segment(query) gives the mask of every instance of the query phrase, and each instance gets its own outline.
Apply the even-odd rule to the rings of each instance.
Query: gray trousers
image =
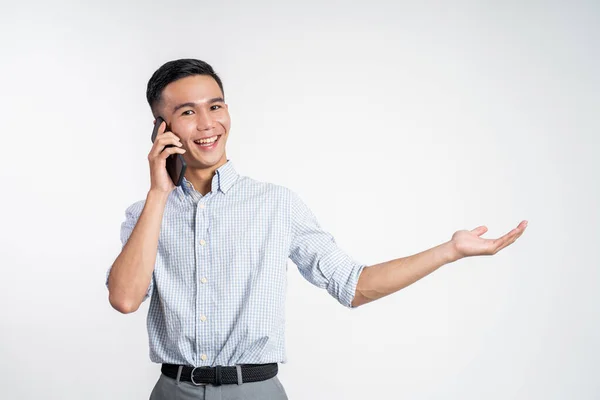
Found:
[[[189,382],[179,381],[161,374],[150,395],[150,400],[255,400],[288,400],[286,392],[277,376],[264,381],[254,382],[244,382],[240,384],[227,384],[216,386],[209,384],[197,386]]]

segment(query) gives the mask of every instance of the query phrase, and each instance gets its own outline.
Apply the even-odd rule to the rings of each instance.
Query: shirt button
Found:
[[[200,320],[204,322],[205,321],[207,320],[207,317],[203,315],[200,317]]]
[[[207,358],[207,355],[206,354],[202,354],[201,357],[201,358],[204,362]]]
[[[203,238],[201,241],[200,239],[200,243],[202,246],[206,245],[206,242]]]
[[[204,203],[200,203],[199,206],[202,210],[203,209],[205,208],[205,204]]]
[[[201,282],[204,284],[205,283],[207,283],[207,279],[208,278],[205,277],[201,278]]]

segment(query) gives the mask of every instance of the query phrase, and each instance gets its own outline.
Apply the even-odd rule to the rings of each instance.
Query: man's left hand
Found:
[[[528,222],[524,220],[515,228],[500,238],[494,239],[488,239],[480,237],[488,230],[486,226],[480,226],[472,230],[461,230],[456,232],[452,237],[451,242],[458,258],[483,255],[493,255],[516,241],[523,233],[527,226]]]

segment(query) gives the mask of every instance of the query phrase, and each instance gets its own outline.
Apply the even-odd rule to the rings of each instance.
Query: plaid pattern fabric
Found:
[[[154,272],[145,300],[151,297],[147,319],[151,362],[199,366],[232,365],[250,363],[286,362],[284,333],[287,260],[291,259],[305,279],[328,292],[344,306],[351,307],[358,278],[365,265],[355,261],[337,246],[333,237],[321,228],[314,215],[296,193],[282,186],[258,181],[238,174],[230,160],[216,171],[209,193],[203,196],[186,180],[170,194],[164,212]],[[144,207],[144,200],[129,206],[121,230],[121,242],[125,245]]]

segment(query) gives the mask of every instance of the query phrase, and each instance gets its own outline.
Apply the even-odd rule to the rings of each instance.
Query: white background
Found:
[[[136,2],[3,2],[0,14],[2,146],[1,168],[0,399],[147,399],[159,375],[159,366],[149,361],[145,321],[148,301],[133,315],[121,315],[109,306],[104,274],[120,250],[119,230],[127,205],[146,197],[152,116],[145,99],[146,84],[154,70],[170,59],[191,57],[208,61],[222,77],[233,123],[227,153],[241,174],[290,187],[300,194],[341,247],[359,261],[373,264],[413,254],[448,240],[455,231],[487,224],[490,238],[505,234],[524,218],[530,221],[526,233],[513,245],[495,256],[466,259],[446,266],[396,294],[354,310],[345,309],[290,267],[287,309],[287,364],[281,365],[279,376],[291,399],[600,399],[599,211],[600,5],[593,1],[401,2],[371,0],[367,2]]]

